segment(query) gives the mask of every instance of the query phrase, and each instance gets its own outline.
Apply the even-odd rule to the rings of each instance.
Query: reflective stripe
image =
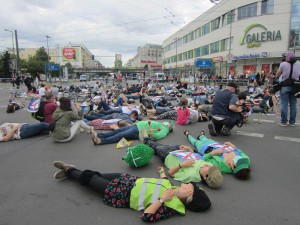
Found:
[[[156,185],[155,189],[152,196],[152,203],[154,202],[158,199],[162,183],[162,179],[158,179]]]
[[[145,178],[142,185],[140,192],[138,203],[138,211],[142,210],[143,208],[144,210],[144,198],[146,190],[146,187],[149,180],[149,178]]]

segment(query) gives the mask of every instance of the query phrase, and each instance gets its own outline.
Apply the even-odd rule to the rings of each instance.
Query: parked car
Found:
[[[80,77],[79,81],[82,82],[90,81],[90,79],[89,75],[82,74],[84,75],[80,75]]]

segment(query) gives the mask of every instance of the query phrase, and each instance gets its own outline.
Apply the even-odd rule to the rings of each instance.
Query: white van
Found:
[[[90,81],[90,79],[89,75],[88,75],[82,74],[84,75],[80,75],[79,81],[82,82]]]
[[[157,81],[165,82],[166,81],[166,77],[164,73],[162,72],[158,72],[154,74],[154,79]]]

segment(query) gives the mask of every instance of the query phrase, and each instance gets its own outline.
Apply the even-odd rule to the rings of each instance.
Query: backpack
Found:
[[[36,112],[32,112],[31,114],[32,118],[33,118],[41,122],[43,122],[45,118],[44,113],[44,111],[45,105],[49,102],[41,101],[38,109]]]

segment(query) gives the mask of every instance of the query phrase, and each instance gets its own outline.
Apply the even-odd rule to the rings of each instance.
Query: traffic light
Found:
[[[76,60],[76,54],[74,54],[73,57],[74,60]]]

